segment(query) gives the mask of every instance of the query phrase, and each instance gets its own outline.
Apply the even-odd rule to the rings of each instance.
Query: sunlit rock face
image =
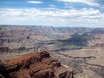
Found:
[[[18,56],[14,58],[8,59],[0,62],[0,78],[72,78],[72,72],[67,68],[63,66],[55,59],[51,57],[50,56],[48,52],[44,51],[42,52],[32,53],[26,54],[19,56]]]

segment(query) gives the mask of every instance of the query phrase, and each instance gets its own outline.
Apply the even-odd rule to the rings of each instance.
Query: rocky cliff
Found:
[[[33,53],[26,54],[19,56],[17,56],[17,57],[6,60],[5,60],[2,62],[0,62],[0,78],[72,78],[72,72],[67,68],[66,68],[60,64],[57,60],[52,58],[53,57],[50,57],[49,53],[45,51],[41,52]]]

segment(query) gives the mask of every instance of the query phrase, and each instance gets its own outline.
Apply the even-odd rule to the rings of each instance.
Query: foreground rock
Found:
[[[48,52],[44,51],[44,52],[33,53],[27,54],[20,56],[18,56],[18,57],[6,60],[5,59],[2,63],[1,61],[0,68],[0,78],[72,78],[72,72],[70,72],[68,68],[66,68],[59,63],[59,62],[51,57],[50,56]]]

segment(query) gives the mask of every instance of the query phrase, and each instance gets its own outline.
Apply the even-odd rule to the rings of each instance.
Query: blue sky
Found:
[[[58,26],[75,27],[104,27],[104,0],[0,0],[0,24],[3,25],[36,25],[49,26],[53,26],[60,27]]]

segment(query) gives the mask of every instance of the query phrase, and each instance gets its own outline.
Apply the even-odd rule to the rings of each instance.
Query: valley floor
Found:
[[[78,50],[74,50],[62,52],[51,53],[51,55],[55,58],[59,59],[60,62],[66,65],[67,65],[73,70],[74,74],[74,78],[104,78],[104,60],[103,62],[104,58],[104,49],[100,48],[85,48]]]

